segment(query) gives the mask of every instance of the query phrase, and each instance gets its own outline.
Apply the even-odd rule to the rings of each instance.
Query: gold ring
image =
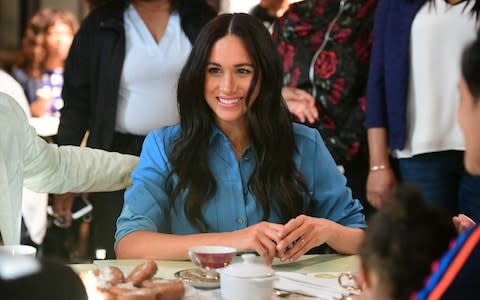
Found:
[[[304,243],[305,245],[306,242],[303,236],[301,236],[301,240],[303,244]]]

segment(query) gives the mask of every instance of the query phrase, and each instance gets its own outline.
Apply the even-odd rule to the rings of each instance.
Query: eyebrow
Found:
[[[238,63],[240,64],[235,64],[234,67],[238,67],[247,66],[254,68],[254,65],[249,63]],[[222,65],[218,63],[212,62],[208,62],[207,66],[208,65],[213,65],[221,67]]]

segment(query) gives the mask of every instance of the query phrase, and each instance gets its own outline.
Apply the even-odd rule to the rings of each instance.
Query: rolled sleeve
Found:
[[[367,228],[363,211],[363,207],[358,200],[353,199],[351,190],[347,186],[346,178],[342,175],[317,130],[309,129],[310,142],[306,142],[301,145],[301,151],[300,155],[302,159],[300,166],[310,192],[310,196],[307,212],[311,216],[328,219],[335,222],[348,227],[361,228]]]
[[[166,190],[166,182],[169,172],[168,158],[165,149],[165,144],[169,145],[169,129],[162,129],[150,133],[145,139],[137,168],[134,171],[132,175],[132,186],[126,190],[124,207],[117,221],[117,230],[115,236],[115,246],[124,237],[128,234],[135,231],[152,231],[157,232],[170,233],[170,220],[169,216],[170,210],[167,191]]]

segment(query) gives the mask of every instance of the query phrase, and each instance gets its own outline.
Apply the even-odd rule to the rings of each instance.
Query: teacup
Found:
[[[35,247],[27,245],[4,245],[0,246],[0,255],[9,256],[22,256],[26,255],[35,257],[37,251]]]
[[[197,246],[189,249],[188,253],[191,261],[203,269],[208,270],[213,270],[226,267],[232,260],[236,253],[236,249],[231,247],[217,246]]]

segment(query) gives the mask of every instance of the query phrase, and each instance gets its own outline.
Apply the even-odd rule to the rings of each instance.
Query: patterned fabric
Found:
[[[317,106],[319,114],[318,122],[312,126],[319,129],[330,151],[338,164],[350,159],[357,154],[366,143],[365,136],[365,129],[363,125],[365,108],[365,94],[372,36],[373,23],[376,0],[306,0],[291,5],[289,10],[277,23],[274,30],[273,37],[283,61],[284,85],[304,89],[313,95],[315,87]],[[319,49],[321,49],[313,65],[313,86],[309,78],[309,71],[312,60]]]
[[[411,299],[423,300],[444,299],[474,299],[478,298],[478,276],[480,269],[480,225],[477,225],[470,229],[460,236],[458,238],[451,248],[441,259],[432,265],[432,274],[428,280],[424,289],[417,293],[412,295]]]

